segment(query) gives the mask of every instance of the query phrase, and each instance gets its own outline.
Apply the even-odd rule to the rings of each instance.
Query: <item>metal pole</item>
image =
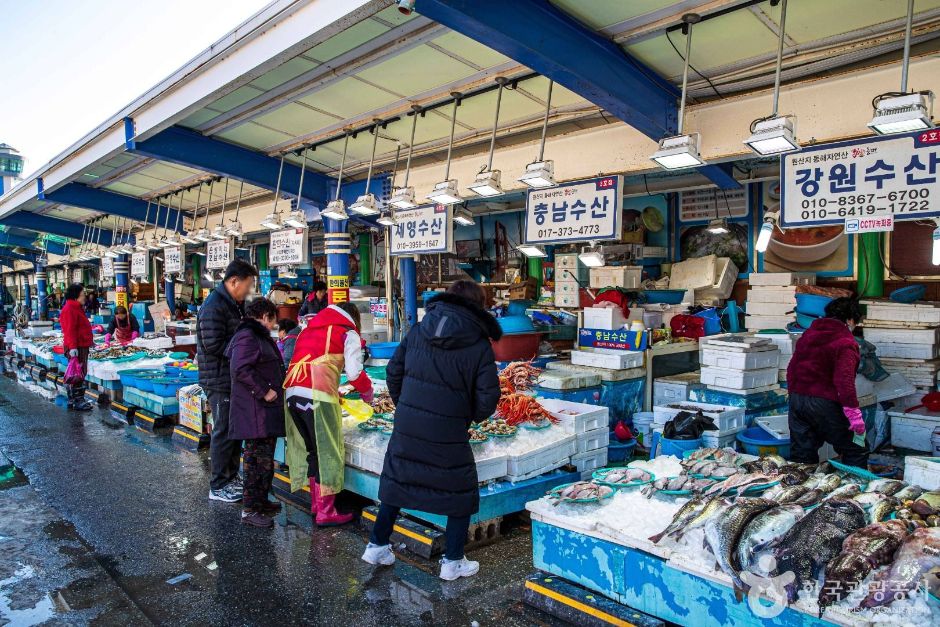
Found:
[[[214,180],[210,180],[208,190],[209,197],[207,202],[206,211],[203,229],[207,229],[208,225],[209,212],[210,210],[212,199],[212,191]]]
[[[386,227],[385,232],[385,286],[386,306],[387,340],[392,341],[395,335],[395,320],[393,304],[393,273],[390,249],[390,243],[391,227]]]
[[[372,153],[368,170],[364,193],[368,194],[372,175],[379,131],[379,125],[377,122],[373,129],[374,136],[373,141]]]
[[[452,150],[454,138],[456,121],[456,111],[460,101],[460,94],[455,93],[451,95],[455,97],[452,113],[451,128],[447,154],[444,181],[449,180],[449,174],[451,163]]]
[[[277,206],[279,198],[279,194],[281,185],[282,175],[285,155],[281,154],[280,161],[275,193],[274,200],[274,204],[272,208],[272,213],[277,214]]]
[[[419,105],[412,105],[413,115],[413,123],[411,133],[408,153],[406,161],[406,171],[402,188],[406,188],[408,185],[408,181],[410,173],[411,158],[412,158],[417,121],[420,110]]]
[[[487,167],[487,171],[492,171],[492,163],[495,149],[495,145],[501,101],[501,97],[504,85],[507,80],[503,77],[499,77],[495,80],[498,84],[496,107],[494,118],[493,128],[490,145],[488,161]]]
[[[340,169],[338,174],[336,190],[335,196],[334,200],[340,200],[340,195],[341,187],[347,153],[349,134],[347,132],[344,137],[344,145],[343,152]]]
[[[690,56],[693,24],[688,22],[688,29],[686,46],[685,61],[682,83],[682,99],[678,116],[678,134],[682,135],[683,129],[684,112],[686,103],[686,94],[690,61]]]
[[[784,45],[786,16],[787,4],[787,0],[781,0],[781,13],[779,27],[779,37],[776,64],[776,69],[773,96],[773,107],[772,116],[776,116],[778,112],[779,91],[780,87],[782,63],[782,57]],[[691,37],[691,26],[689,36]]]
[[[903,53],[901,92],[906,94],[908,83],[908,75],[910,55],[910,50],[912,30],[912,26],[914,7],[914,0],[908,0],[908,5]]]
[[[303,211],[301,206],[302,196],[302,191],[307,158],[307,149],[303,147],[302,154],[302,162],[297,195],[297,205],[296,209],[299,211]]]
[[[547,130],[553,85],[554,81],[550,79],[549,81],[546,102],[546,108],[543,120],[543,126],[538,159],[539,162],[543,161],[544,150],[547,134]]]

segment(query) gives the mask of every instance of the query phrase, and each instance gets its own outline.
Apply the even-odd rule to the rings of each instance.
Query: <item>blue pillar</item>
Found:
[[[348,221],[340,221],[324,218],[324,225],[325,251],[327,255],[327,271],[328,303],[333,304],[347,302],[349,298],[349,256],[351,252],[351,237],[347,230]]]
[[[46,320],[48,316],[48,297],[47,274],[45,266],[36,264],[36,281],[37,293],[39,304],[39,320]]]
[[[127,254],[122,254],[117,257],[113,263],[115,276],[116,306],[123,306],[129,310],[128,294],[130,265]]]
[[[23,277],[23,304],[26,309],[31,311],[32,307],[31,298],[31,291],[30,286],[28,280],[28,275],[24,274]]]
[[[402,257],[400,261],[400,270],[404,303],[405,319],[402,330],[402,338],[418,321],[417,282],[417,274],[415,257]]]
[[[164,287],[167,305],[170,311],[172,317],[175,310],[175,283],[170,275],[165,275]]]

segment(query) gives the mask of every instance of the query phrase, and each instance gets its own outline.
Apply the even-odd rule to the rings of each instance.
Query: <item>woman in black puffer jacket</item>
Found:
[[[402,507],[448,516],[445,558],[442,562],[441,578],[448,580],[476,574],[479,563],[466,560],[463,553],[470,517],[480,509],[476,467],[467,432],[471,422],[484,420],[493,414],[500,396],[498,376],[491,340],[498,340],[502,333],[497,321],[484,308],[485,296],[480,286],[471,281],[458,281],[445,293],[431,300],[424,318],[406,337],[387,366],[387,384],[396,408],[394,430],[387,449],[379,492],[382,505],[363,559],[369,563],[388,565],[396,560],[388,543],[395,519]]]

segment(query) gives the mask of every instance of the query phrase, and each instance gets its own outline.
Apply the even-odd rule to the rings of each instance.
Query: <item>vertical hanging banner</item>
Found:
[[[525,224],[525,244],[555,244],[563,242],[618,240],[621,236],[622,192],[623,185],[622,176],[618,175],[568,183],[544,189],[531,189],[527,192]]]
[[[327,284],[329,300],[330,304],[337,304],[349,301],[349,291],[350,281],[348,276],[327,276]]]
[[[454,253],[454,245],[452,212],[449,206],[438,204],[421,206],[413,209],[396,211],[397,224],[390,229],[391,237],[391,255],[395,256],[438,253]]]
[[[128,306],[127,286],[116,286],[116,305],[121,306],[127,308]]]
[[[136,277],[144,277],[149,276],[149,271],[148,267],[149,259],[149,253],[145,252],[136,252],[132,254],[131,261],[130,275]]]
[[[102,257],[100,265],[102,278],[114,278],[114,262],[113,258],[105,256],[106,257]]]
[[[308,259],[307,249],[308,231],[304,228],[290,228],[271,232],[270,237],[269,256],[268,261],[270,266],[297,265],[307,263]]]
[[[172,247],[164,249],[164,273],[179,273],[183,271],[182,262],[182,247]]]
[[[209,270],[225,269],[231,261],[233,257],[233,242],[231,238],[221,240],[214,240],[207,243],[206,252],[206,268]]]

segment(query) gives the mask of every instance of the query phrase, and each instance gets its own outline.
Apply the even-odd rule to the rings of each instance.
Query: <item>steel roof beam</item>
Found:
[[[35,263],[37,256],[33,254],[28,253],[24,254],[17,253],[10,250],[0,250],[0,257],[12,260],[23,261]]]
[[[38,182],[38,199],[66,205],[84,208],[107,214],[128,218],[137,221],[143,221],[147,215],[149,202],[140,198],[112,192],[76,183],[68,183],[53,191],[44,191],[41,177]],[[177,220],[177,210],[169,210],[169,226],[179,225],[178,230],[184,230],[184,224],[182,220]],[[150,214],[155,214],[151,207]],[[184,211],[182,216],[188,215]]]
[[[40,234],[36,233],[32,237],[15,234],[8,232],[0,232],[0,246],[22,247],[37,252],[42,251],[42,245],[36,242]],[[53,254],[61,255],[65,253],[66,248],[62,243],[51,241],[46,241],[46,251]]]
[[[85,226],[80,222],[61,219],[24,211],[20,211],[0,218],[0,224],[8,226],[29,229],[70,238],[76,240],[81,239],[85,231]],[[101,230],[100,245],[111,247],[113,232],[109,230]]]

